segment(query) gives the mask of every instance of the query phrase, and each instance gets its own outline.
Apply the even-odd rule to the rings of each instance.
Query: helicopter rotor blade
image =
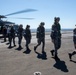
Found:
[[[32,20],[36,18],[27,18],[15,17],[9,17],[7,18],[18,19],[23,19]]]
[[[0,15],[0,18],[8,18],[6,16],[2,15]]]
[[[37,11],[36,9],[27,9],[23,10],[16,12],[5,15],[6,16],[8,16],[18,14],[24,13]]]

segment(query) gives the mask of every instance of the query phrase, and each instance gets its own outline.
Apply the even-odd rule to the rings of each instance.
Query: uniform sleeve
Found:
[[[26,40],[26,30],[24,30],[24,37]]]
[[[29,34],[30,40],[32,36],[31,35],[31,30],[29,30]]]
[[[73,33],[74,35],[75,30],[74,28]]]
[[[51,33],[50,37],[53,39],[54,31],[53,25],[52,24]]]
[[[59,23],[59,30],[58,28],[59,32],[58,31],[60,38],[62,36],[61,33],[61,27]]]
[[[51,32],[54,32],[54,29],[52,24]]]
[[[44,29],[44,38],[45,36],[45,27]]]
[[[36,38],[39,38],[39,28],[37,28],[36,34]]]
[[[61,32],[61,27],[59,23],[59,29]]]

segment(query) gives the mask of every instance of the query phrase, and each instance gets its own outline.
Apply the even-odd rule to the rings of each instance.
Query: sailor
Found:
[[[24,25],[20,24],[17,32],[18,36],[18,43],[19,45],[18,49],[22,49],[21,42],[22,42],[23,32],[23,26]]]
[[[69,53],[69,58],[70,58],[70,60],[72,60],[72,56],[76,54],[76,27],[74,28],[74,30],[73,30],[73,42],[74,42],[74,48],[75,48],[75,50],[72,53]],[[75,25],[76,26],[76,25]]]
[[[34,47],[34,48],[35,53],[37,48],[42,42],[42,53],[44,53],[45,41],[45,28],[44,27],[45,23],[43,22],[42,21],[37,29],[37,31],[36,35],[38,44],[35,46]]]
[[[26,48],[27,51],[30,50],[29,47],[29,45],[31,41],[31,34],[30,25],[27,25],[24,31],[24,37],[26,41],[26,46],[25,44]]]
[[[3,32],[4,42],[6,42],[7,33],[7,29],[4,25],[3,30]]]
[[[9,47],[7,48],[12,48],[11,44],[12,42],[13,39],[13,46],[15,47],[16,46],[15,43],[15,31],[13,27],[14,26],[11,26],[9,36]]]
[[[52,57],[53,55],[57,60],[58,58],[58,50],[61,46],[61,29],[60,22],[59,24],[60,18],[59,17],[55,17],[54,20],[54,24],[52,25],[51,34],[51,38],[54,45],[54,50],[51,50]]]

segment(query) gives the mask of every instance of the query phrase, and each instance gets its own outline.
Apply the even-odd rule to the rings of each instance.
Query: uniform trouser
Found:
[[[72,55],[75,55],[76,53],[76,51],[73,51]]]
[[[8,35],[8,41],[10,41],[10,34],[8,32],[7,37]]]
[[[6,34],[3,34],[4,38],[4,43],[6,40]]]
[[[41,44],[42,41],[42,51],[44,51],[45,42],[45,38],[38,38],[37,42],[39,43],[37,45],[36,48]]]
[[[73,40],[75,49],[76,49],[76,36],[73,36]]]
[[[57,55],[57,51],[61,46],[61,38],[56,38],[55,40],[54,38],[54,43],[55,51],[55,55]]]
[[[19,46],[21,46],[22,38],[22,36],[18,36],[18,42]]]
[[[29,50],[29,46],[28,46],[30,43],[31,39],[27,38],[26,39],[26,50]]]
[[[15,37],[9,37],[9,38],[10,47],[13,39],[13,43],[15,47]]]
[[[75,49],[76,49],[76,36],[73,36],[73,40]],[[76,53],[76,51],[74,51],[73,50],[72,55],[75,55]]]

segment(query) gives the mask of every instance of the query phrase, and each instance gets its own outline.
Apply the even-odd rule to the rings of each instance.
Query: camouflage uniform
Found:
[[[24,33],[24,37],[26,41],[26,50],[30,50],[28,46],[30,44],[31,40],[31,32],[29,28],[31,26],[27,25],[25,30]]]
[[[73,31],[73,39],[75,50],[76,48],[76,27]],[[69,53],[69,57],[71,61],[72,57],[72,56],[76,54],[76,51],[71,52],[73,53]]]
[[[16,47],[15,42],[15,31],[13,27],[14,26],[12,26],[9,32],[10,32],[9,35],[9,45],[10,43],[9,48],[11,48],[12,38],[13,40],[14,47],[15,45]]]
[[[76,43],[76,27],[73,31],[73,41],[75,45]],[[75,48],[76,48],[76,47],[75,46]]]
[[[21,24],[18,29],[18,33],[17,31],[18,36],[18,40],[19,48],[23,48],[21,47],[21,43],[23,34],[23,29]]]
[[[6,42],[7,32],[7,28],[5,27],[3,27],[3,32],[4,42]]]
[[[61,31],[60,33],[61,29],[60,24],[55,22],[54,22],[53,26],[52,24],[51,36],[52,42],[54,43],[55,51],[54,49],[55,55],[56,57],[57,55],[57,51],[61,46]],[[55,21],[58,19],[56,17],[56,20]]]

